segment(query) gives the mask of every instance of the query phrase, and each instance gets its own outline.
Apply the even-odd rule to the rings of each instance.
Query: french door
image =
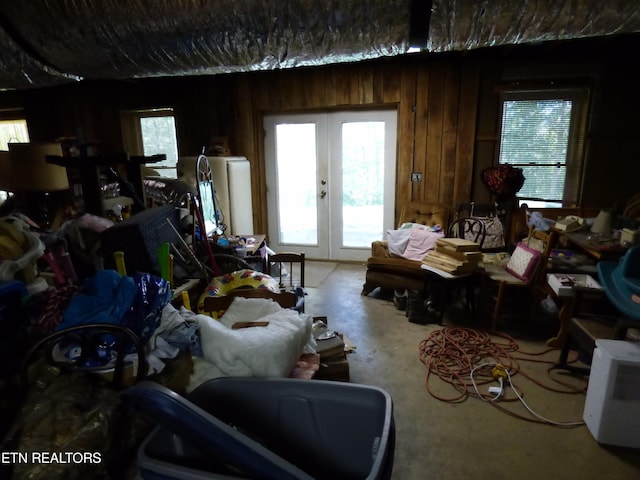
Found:
[[[304,251],[308,258],[363,261],[370,256],[371,241],[382,239],[385,229],[393,228],[394,214],[397,115],[395,110],[384,110],[264,116],[269,238],[269,247],[276,251]]]

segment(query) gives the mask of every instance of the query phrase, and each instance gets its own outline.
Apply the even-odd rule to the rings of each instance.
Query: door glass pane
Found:
[[[280,124],[276,126],[276,159],[279,217],[279,227],[280,243],[314,245],[318,243],[316,175],[317,166],[316,149],[316,133],[315,122],[305,124]]]
[[[382,238],[383,230],[384,170],[384,150],[385,128],[384,122],[351,122],[342,124],[342,217],[343,221],[342,236],[342,245],[346,247],[365,247],[370,246],[372,241]]]

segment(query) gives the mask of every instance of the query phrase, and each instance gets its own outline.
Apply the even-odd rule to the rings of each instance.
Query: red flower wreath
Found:
[[[482,178],[487,188],[493,193],[499,197],[504,198],[512,198],[521,189],[524,183],[525,179],[521,168],[515,168],[509,164],[501,164],[497,166],[485,169],[482,173]]]

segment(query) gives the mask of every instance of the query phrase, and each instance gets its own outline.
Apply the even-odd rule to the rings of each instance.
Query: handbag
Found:
[[[483,242],[481,246],[482,249],[499,249],[505,247],[504,228],[497,214],[497,207],[495,215],[487,216],[474,216],[474,204],[471,203],[470,217],[482,221],[485,227],[486,234]],[[469,232],[464,235],[475,235],[471,232]],[[473,238],[468,238],[469,240],[473,240]]]

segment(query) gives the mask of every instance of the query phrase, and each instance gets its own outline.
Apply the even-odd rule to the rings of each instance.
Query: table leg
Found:
[[[558,334],[546,342],[547,346],[555,348],[561,348],[565,341],[571,316],[574,309],[574,304],[575,300],[574,297],[563,297],[561,300],[562,303],[559,312],[559,322],[560,324]]]

